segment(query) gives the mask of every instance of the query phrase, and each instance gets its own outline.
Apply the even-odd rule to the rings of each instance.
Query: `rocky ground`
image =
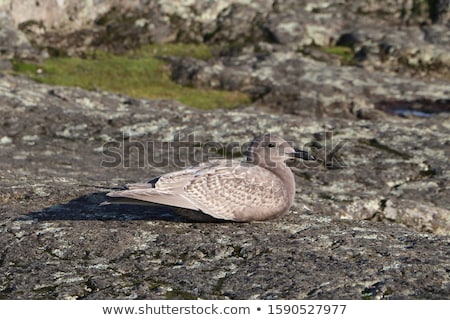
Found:
[[[33,13],[43,18],[33,21],[21,1],[5,1],[0,16],[1,62],[0,89],[0,244],[0,297],[6,299],[170,299],[339,299],[442,299],[450,297],[450,166],[450,76],[450,38],[448,1],[381,1],[363,5],[356,1],[254,1],[186,2],[166,1],[114,3],[116,9],[101,0],[88,9],[66,0],[66,8],[43,0]],[[310,149],[319,160],[312,164],[292,163],[297,182],[296,202],[290,213],[279,220],[255,223],[196,223],[179,217],[168,208],[116,205],[100,206],[108,189],[179,168],[168,142],[184,143],[183,159],[198,160],[209,157],[240,155],[239,148],[228,148],[232,143],[242,145],[256,135],[267,131],[281,135],[298,147]],[[168,57],[174,80],[186,85],[241,90],[251,95],[254,104],[231,110],[200,111],[171,100],[144,100],[103,92],[38,84],[10,74],[10,58],[38,60],[56,52],[75,55],[96,45],[118,51],[148,42],[180,41],[203,42],[217,46],[217,56],[208,61]],[[351,48],[351,60],[319,48],[339,44]],[[202,148],[211,142],[225,146],[220,151]],[[115,152],[121,155],[120,163],[113,163]]]

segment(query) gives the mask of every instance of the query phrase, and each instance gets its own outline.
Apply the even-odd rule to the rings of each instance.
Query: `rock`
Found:
[[[449,137],[450,131],[448,1],[418,1],[390,0],[364,2],[271,0],[181,1],[104,1],[86,2],[43,0],[31,4],[18,0],[11,0],[0,3],[1,69],[11,69],[10,58],[41,60],[47,55],[78,55],[92,48],[121,51],[148,43],[179,41],[213,44],[219,53],[207,62],[189,58],[164,57],[172,67],[172,78],[181,84],[247,92],[254,104],[231,110],[199,111],[171,100],[144,100],[106,92],[46,85],[0,72],[0,246],[0,299],[412,299],[442,299],[450,296],[449,277],[450,196]],[[313,163],[291,163],[297,181],[296,200],[290,213],[278,220],[247,224],[223,223],[195,223],[168,208],[117,205],[101,206],[107,191],[211,158],[241,157],[250,138],[268,131],[284,137],[296,146],[310,150],[318,160]],[[348,48],[343,54],[335,44]]]
[[[442,233],[444,234],[448,233],[449,227],[448,229],[450,214],[450,210],[438,207],[433,204],[426,204],[411,200],[399,200],[401,201],[395,200],[388,200],[385,205],[386,206],[383,211],[383,218],[403,223],[412,228],[424,232]]]
[[[447,283],[449,261],[448,238],[450,234],[448,185],[450,180],[448,158],[449,115],[444,113],[428,118],[404,118],[392,116],[379,121],[325,117],[320,120],[289,114],[277,114],[252,107],[229,110],[198,111],[169,100],[142,100],[109,93],[37,84],[25,79],[2,75],[0,79],[0,132],[2,151],[0,155],[0,198],[2,218],[0,222],[0,244],[4,250],[1,256],[0,297],[12,299],[159,299],[163,298],[196,299],[368,299],[446,298],[450,293]],[[310,149],[319,160],[307,167],[305,163],[292,164],[297,180],[297,193],[293,210],[283,218],[262,223],[243,224],[227,223],[192,223],[164,207],[99,206],[109,188],[151,177],[209,157],[224,157],[222,150],[236,150],[256,134],[268,131],[284,136],[296,146]],[[176,146],[181,146],[178,157],[173,156]]]
[[[269,13],[265,27],[268,31],[271,37],[268,39],[275,42],[289,46],[295,50],[307,46],[329,46],[333,44],[335,36],[343,26],[344,16],[343,12],[338,9],[340,7],[329,3],[320,3],[307,1],[307,4],[297,1],[280,1],[276,3],[273,11]]]
[[[0,11],[0,61],[8,60],[14,58],[28,59],[36,56],[38,52],[30,43],[23,33],[17,29],[10,15],[6,12]],[[6,61],[1,63],[1,69],[9,69],[10,67]]]
[[[383,118],[383,114],[374,109],[390,109],[390,101],[395,101],[399,105],[416,105],[417,110],[428,111],[430,105],[441,105],[436,111],[449,111],[450,105],[448,99],[448,82],[444,81],[427,82],[423,80],[395,76],[381,72],[369,72],[361,68],[349,66],[345,67],[333,66],[304,57],[302,54],[293,52],[271,52],[264,54],[244,54],[232,57],[226,57],[204,62],[196,62],[191,59],[172,59],[172,78],[183,84],[229,90],[239,90],[249,93],[256,102],[279,111],[311,117],[331,116],[351,118]]]
[[[429,15],[431,20],[435,23],[447,24],[450,20],[450,1],[448,0],[430,0],[429,3]]]
[[[12,64],[9,59],[1,59],[0,57],[0,70],[4,70],[2,71],[8,70],[12,70]]]

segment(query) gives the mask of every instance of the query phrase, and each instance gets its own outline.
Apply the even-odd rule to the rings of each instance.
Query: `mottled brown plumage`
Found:
[[[107,196],[127,198],[198,211],[219,219],[237,221],[248,221],[272,219],[288,212],[293,202],[295,193],[295,181],[292,173],[285,161],[295,157],[310,160],[314,159],[304,151],[295,151],[285,140],[273,135],[267,134],[256,138],[251,143],[248,150],[247,161],[242,162],[238,161],[222,160],[203,163],[198,166],[166,174],[154,179],[147,183],[131,184],[127,186],[128,190],[109,192]]]

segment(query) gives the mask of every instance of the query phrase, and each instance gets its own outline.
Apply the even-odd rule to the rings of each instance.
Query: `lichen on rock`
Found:
[[[23,0],[4,1],[0,22],[1,55],[0,88],[0,269],[0,298],[7,299],[442,299],[450,296],[449,277],[450,196],[449,139],[450,133],[448,11],[444,1],[428,1],[432,8],[416,1],[248,1],[242,0],[177,2],[160,0],[150,2],[96,1],[77,6],[78,2],[39,1],[25,10]],[[313,163],[290,162],[297,184],[295,203],[288,215],[276,220],[252,223],[195,222],[163,206],[101,205],[108,190],[150,178],[208,158],[242,158],[245,144],[253,137],[267,131],[282,136],[294,146],[308,149],[318,159]],[[214,55],[209,58],[165,56],[163,61],[170,62],[172,79],[182,85],[241,91],[251,95],[251,103],[232,109],[199,110],[171,99],[144,99],[111,92],[43,84],[12,73],[12,59],[40,62],[52,51],[74,57],[94,48],[119,52],[145,43],[175,40],[214,45]],[[34,12],[39,21],[30,22],[30,10]],[[174,149],[181,152],[175,161]]]

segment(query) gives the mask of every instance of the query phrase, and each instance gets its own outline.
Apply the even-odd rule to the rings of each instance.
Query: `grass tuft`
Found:
[[[334,46],[330,47],[320,47],[319,49],[327,53],[339,56],[342,60],[346,62],[350,61],[353,57],[353,53],[351,48],[342,46]]]

